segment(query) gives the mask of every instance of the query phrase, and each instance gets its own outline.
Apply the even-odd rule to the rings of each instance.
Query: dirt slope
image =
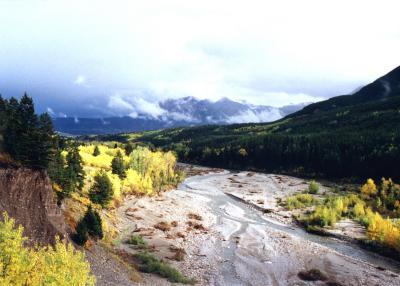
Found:
[[[56,234],[62,238],[66,236],[64,219],[60,209],[57,205],[54,197],[49,176],[43,171],[35,171],[24,168],[0,168],[0,213],[7,212],[9,216],[15,219],[17,224],[21,224],[24,228],[24,235],[28,237],[31,244],[36,243],[43,245],[54,242]]]

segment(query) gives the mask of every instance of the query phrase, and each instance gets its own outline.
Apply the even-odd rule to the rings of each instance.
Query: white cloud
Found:
[[[166,111],[161,108],[158,103],[159,102],[151,102],[139,97],[137,98],[133,98],[135,110],[138,113],[142,113],[156,118],[157,117],[162,116]]]
[[[108,105],[109,108],[116,112],[124,113],[128,113],[134,111],[135,108],[132,105],[132,104],[123,99],[120,94],[117,94],[113,95],[109,98]]]
[[[47,110],[47,112],[50,116],[54,116],[55,114],[52,108],[48,107],[47,108],[46,112]]]
[[[78,75],[74,81],[72,82],[76,85],[86,85],[87,81],[86,77],[82,75]]]
[[[78,105],[86,99],[99,107],[114,108],[122,113],[136,115],[144,111],[158,117],[164,113],[154,102],[173,97],[192,96],[214,100],[224,97],[253,103],[277,106],[305,101],[312,101],[346,93],[377,78],[400,64],[400,18],[398,14],[400,2],[393,0],[370,1],[360,0],[347,1],[343,0],[329,1],[312,0],[298,1],[285,0],[191,1],[186,0],[112,1],[96,0],[74,1],[0,1],[0,17],[2,21],[0,28],[0,66],[5,67],[0,73],[0,79],[7,83],[19,84],[22,91],[26,89],[48,90],[50,86],[61,105],[72,101],[73,108],[85,108],[85,104]],[[90,78],[90,89],[82,89],[77,87],[87,86]],[[120,98],[112,98],[122,90]],[[74,111],[62,109],[70,115]],[[29,67],[21,72],[20,66]],[[56,110],[62,108],[51,105]]]
[[[252,123],[269,122],[277,120],[281,118],[282,118],[282,116],[279,110],[280,109],[273,109],[269,111],[257,112],[250,110],[246,111],[234,116],[232,116],[227,119],[227,123]]]

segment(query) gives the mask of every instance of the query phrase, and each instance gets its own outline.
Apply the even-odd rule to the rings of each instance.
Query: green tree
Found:
[[[67,180],[67,184],[65,192],[68,195],[76,191],[81,191],[84,185],[85,173],[83,169],[83,162],[81,157],[79,153],[79,150],[76,144],[73,144],[69,149],[66,158],[67,167],[65,172]]]
[[[98,212],[94,210],[93,210],[92,206],[89,206],[83,218],[88,230],[88,234],[93,237],[96,238],[102,239],[103,237],[102,225],[102,221]]]
[[[112,184],[109,178],[105,172],[101,170],[94,178],[94,183],[89,192],[89,196],[92,202],[99,204],[103,207],[107,206],[111,200],[113,196]]]
[[[132,153],[133,149],[134,149],[132,144],[131,143],[127,143],[125,146],[125,154],[128,156]]]
[[[125,168],[123,156],[121,152],[119,150],[116,155],[113,159],[111,163],[112,173],[115,174],[116,174],[122,179],[126,178],[126,170]]]
[[[54,154],[55,144],[53,126],[52,121],[48,113],[44,113],[39,116],[38,123],[37,137],[36,148],[35,147],[36,153],[33,159],[33,166],[38,169],[47,169],[49,165],[53,158]]]
[[[95,156],[95,157],[99,155],[100,155],[100,151],[97,145],[96,144],[93,152],[93,156]]]
[[[23,165],[35,169],[47,169],[52,158],[53,146],[53,137],[54,133],[50,117],[46,113],[38,117],[35,112],[33,101],[26,93],[19,101],[12,97],[9,101],[1,99],[0,104],[1,114],[0,123],[4,141],[4,151],[8,153],[13,159],[19,162]]]
[[[103,239],[102,221],[98,212],[94,210],[91,206],[89,206],[83,217],[79,222],[76,228],[76,232],[73,236],[73,240],[80,245],[84,245],[90,236],[91,237],[97,239]]]
[[[73,240],[79,245],[84,245],[88,239],[89,238],[88,233],[87,225],[82,221],[80,221],[77,226],[76,228],[76,232],[72,237]]]

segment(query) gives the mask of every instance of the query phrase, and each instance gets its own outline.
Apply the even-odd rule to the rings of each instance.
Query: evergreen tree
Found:
[[[108,205],[111,200],[113,196],[112,184],[109,178],[105,172],[101,170],[101,172],[97,174],[94,178],[94,183],[89,192],[89,196],[92,202],[99,204],[104,207]]]
[[[6,102],[2,97],[0,94],[0,132],[3,132],[3,128],[5,127],[6,111]]]
[[[89,206],[87,210],[83,219],[86,225],[88,230],[88,234],[93,237],[101,239],[103,238],[102,223],[102,221],[98,212],[93,210],[91,206]]]
[[[65,189],[66,195],[68,195],[76,191],[81,191],[84,185],[85,173],[83,169],[83,164],[81,156],[80,156],[78,147],[74,143],[69,149],[66,158],[67,167],[66,168],[65,173],[67,180],[67,185]]]
[[[35,112],[32,98],[28,97],[26,93],[20,100],[19,105],[17,111],[17,121],[19,119],[17,131],[19,136],[18,141],[19,139],[18,161],[19,160],[32,167],[36,167],[35,161],[39,158],[39,153],[38,148],[40,147],[38,142],[39,132],[37,128],[38,124],[38,118]]]
[[[23,165],[35,169],[46,169],[52,157],[53,143],[53,128],[50,117],[45,114],[39,117],[36,115],[32,98],[25,94],[19,101],[12,97],[9,101],[0,99],[0,130],[3,134],[4,144],[4,149],[14,160],[18,161]]]
[[[127,143],[125,146],[125,152],[128,157],[132,152],[133,150],[133,145],[131,143]]]
[[[120,178],[120,179],[124,179],[126,176],[126,172],[124,164],[123,156],[121,152],[119,150],[116,155],[113,159],[111,163],[112,172],[113,174],[117,174]]]
[[[47,169],[52,159],[54,154],[55,144],[53,126],[52,121],[48,113],[44,113],[39,116],[38,125],[38,129],[37,138],[38,142],[36,142],[35,151],[36,155],[32,158],[33,162],[33,166],[39,169]]]
[[[95,156],[95,157],[99,155],[100,155],[100,151],[97,145],[96,145],[93,152],[93,156]]]
[[[84,245],[88,239],[88,229],[86,224],[82,219],[78,224],[76,228],[76,232],[73,236],[72,239],[79,245]]]

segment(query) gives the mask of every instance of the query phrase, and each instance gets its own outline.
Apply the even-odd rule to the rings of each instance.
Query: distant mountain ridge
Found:
[[[102,136],[103,140],[112,139],[124,142],[129,141],[135,144],[146,144],[152,147],[175,151],[181,161],[185,162],[222,168],[259,170],[277,173],[283,172],[297,175],[360,179],[389,177],[393,179],[400,179],[398,164],[400,157],[400,67],[379,78],[350,95],[340,96],[309,105],[300,110],[272,123],[254,123],[176,128],[132,135],[126,134],[110,137]]]
[[[159,106],[165,113],[156,117],[150,114],[139,114],[134,117],[126,116],[102,118],[54,118],[53,120],[56,130],[60,132],[77,135],[90,134],[111,134],[142,131],[187,126],[192,126],[210,124],[216,124],[251,123],[270,122],[279,119],[303,108],[306,104],[287,105],[279,108],[270,106],[260,105],[255,105],[233,101],[227,98],[223,98],[215,102],[208,100],[202,100],[191,97],[186,97],[177,99],[170,99],[160,102]]]

